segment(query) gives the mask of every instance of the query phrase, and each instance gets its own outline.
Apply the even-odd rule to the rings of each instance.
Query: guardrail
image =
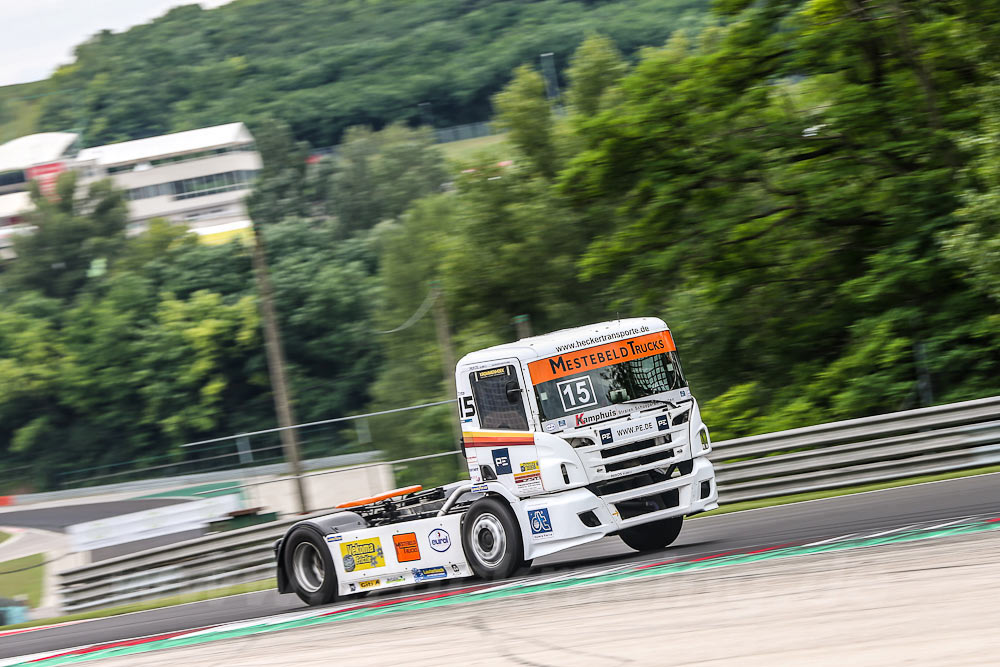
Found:
[[[716,466],[721,502],[728,503],[849,486],[1000,464],[1000,396],[820,425],[714,443],[711,457]],[[272,544],[299,517],[219,534],[112,559],[61,573],[61,592],[64,610],[71,612],[266,579],[274,575]],[[414,459],[454,455],[453,451]]]

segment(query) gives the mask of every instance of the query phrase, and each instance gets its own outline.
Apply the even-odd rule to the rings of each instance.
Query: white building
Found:
[[[83,185],[108,177],[128,196],[130,232],[142,231],[153,218],[164,218],[186,225],[208,242],[223,241],[250,228],[244,201],[261,166],[261,158],[255,147],[253,137],[242,122],[223,125],[88,148],[75,153],[76,135],[72,133],[43,133],[17,139],[0,146],[0,253],[5,249],[4,236],[19,231],[31,230],[23,222],[23,215],[32,207],[27,191],[29,181],[38,177],[43,193],[51,190],[58,172],[68,168],[78,170]]]
[[[10,259],[13,255],[10,247],[14,234],[29,232],[34,228],[24,222],[24,215],[32,206],[28,192],[30,180],[38,179],[44,192],[51,191],[58,173],[68,168],[79,137],[73,133],[48,132],[21,137],[0,145],[0,259]]]
[[[73,166],[81,173],[81,183],[87,183],[110,177],[116,186],[126,191],[129,201],[131,229],[142,230],[155,218],[166,218],[186,225],[209,240],[228,236],[235,230],[250,228],[244,201],[261,166],[261,160],[252,136],[242,122],[89,148],[80,151]]]

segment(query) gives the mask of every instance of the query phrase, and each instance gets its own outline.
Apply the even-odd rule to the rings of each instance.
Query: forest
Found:
[[[395,121],[444,127],[490,119],[490,98],[509,80],[515,67],[550,52],[561,65],[589,32],[600,30],[631,55],[643,46],[660,45],[676,30],[694,29],[708,21],[708,0],[537,0],[378,0],[239,0],[208,11],[195,4],[178,7],[156,20],[119,34],[103,31],[76,49],[76,62],[58,69],[45,83],[46,94],[38,98],[37,125],[40,130],[84,129],[84,142],[89,146],[238,121],[257,126],[263,118],[277,118],[288,124],[297,138],[317,147],[338,144],[345,129],[359,124],[379,129]]]
[[[690,382],[715,440],[1000,393],[1000,55],[1000,3],[925,0],[760,2],[715,2],[713,18],[695,33],[684,29],[632,59],[612,35],[590,34],[567,58],[563,96],[553,107],[533,56],[512,70],[508,83],[491,99],[493,120],[507,132],[507,143],[462,165],[442,158],[427,129],[349,127],[336,157],[309,166],[295,123],[275,117],[256,132],[266,165],[249,206],[266,242],[300,422],[447,398],[432,318],[426,317],[399,334],[379,335],[404,323],[425,299],[432,282],[441,289],[458,354],[515,338],[513,316],[527,315],[538,332],[621,316],[660,315],[671,325]],[[181,443],[274,425],[248,249],[240,243],[211,247],[167,223],[128,239],[121,195],[105,185],[81,194],[67,176],[55,202],[38,198],[37,235],[17,239],[18,258],[0,276],[0,466],[27,488],[52,488],[68,470],[154,456],[182,459]],[[393,458],[452,449],[450,405],[372,424],[374,445]],[[443,464],[402,471],[403,481],[438,482],[454,472]]]

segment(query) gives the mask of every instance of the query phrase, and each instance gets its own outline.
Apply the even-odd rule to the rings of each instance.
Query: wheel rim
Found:
[[[484,565],[492,568],[497,566],[506,554],[506,533],[501,523],[497,517],[489,513],[485,513],[478,516],[475,521],[471,532],[473,549],[478,560]]]
[[[325,580],[325,569],[323,561],[316,547],[311,542],[302,542],[297,545],[293,554],[293,567],[296,580],[306,592],[313,593],[321,588]]]

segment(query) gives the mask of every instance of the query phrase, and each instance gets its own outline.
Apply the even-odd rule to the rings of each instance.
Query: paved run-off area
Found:
[[[600,577],[568,587],[538,586],[538,592],[349,618],[297,628],[101,660],[106,667],[127,666],[312,665],[465,665],[756,665],[996,665],[1000,652],[1000,532],[994,529],[929,539],[844,548],[825,544],[836,550],[747,562],[746,558],[703,568],[671,571],[669,565],[649,567],[649,576]]]

